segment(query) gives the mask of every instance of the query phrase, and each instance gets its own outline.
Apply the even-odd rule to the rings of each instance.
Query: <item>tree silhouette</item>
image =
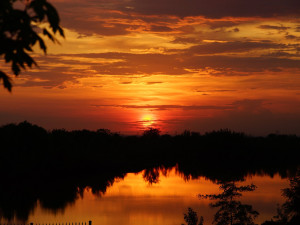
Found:
[[[5,63],[11,63],[11,69],[16,76],[20,74],[21,70],[27,67],[32,67],[32,65],[37,65],[33,58],[28,54],[33,51],[32,47],[38,43],[40,48],[45,54],[47,49],[44,41],[41,37],[39,33],[41,33],[49,38],[53,42],[58,43],[58,42],[54,35],[58,32],[60,36],[64,37],[63,29],[59,25],[60,21],[59,16],[55,8],[46,0],[0,0],[0,56],[4,56]],[[11,78],[4,72],[0,70],[0,80],[8,91],[11,91],[12,85]],[[42,29],[40,25],[44,25]],[[45,26],[47,24],[47,29]]]
[[[273,217],[274,218],[269,221],[265,221],[262,225],[299,225],[300,223],[300,169],[298,169],[295,176],[289,179],[290,181],[290,187],[282,190],[283,191],[282,195],[286,198],[286,202],[281,206],[278,205],[277,211],[277,215]]]
[[[143,132],[143,135],[144,137],[155,138],[159,137],[161,132],[160,129],[149,127],[148,129]]]
[[[251,205],[242,204],[242,203],[236,199],[242,196],[241,192],[254,191],[256,187],[255,185],[240,186],[236,186],[235,182],[220,182],[220,189],[224,191],[220,194],[206,195],[199,195],[200,198],[207,198],[211,200],[218,200],[214,203],[211,203],[210,206],[214,208],[219,208],[214,217],[214,223],[218,225],[254,225],[253,221],[259,214],[257,211],[253,210]]]
[[[297,172],[296,176],[290,179],[290,187],[283,190],[283,197],[284,195],[287,199],[287,200],[283,205],[284,211],[292,224],[294,220],[297,224],[300,224],[300,168]]]
[[[192,208],[188,208],[188,210],[187,214],[184,214],[184,219],[187,224],[188,225],[203,225],[203,221],[204,221],[202,216],[199,218],[201,219],[199,219],[198,218],[197,214]],[[200,221],[199,222],[198,224],[198,220]],[[184,225],[183,223],[182,225]]]

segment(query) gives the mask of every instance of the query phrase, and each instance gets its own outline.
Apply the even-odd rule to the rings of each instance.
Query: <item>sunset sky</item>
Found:
[[[66,35],[65,39],[59,38],[61,45],[47,41],[48,54],[44,55],[37,47],[34,57],[39,66],[28,70],[13,80],[14,86],[11,94],[1,86],[0,93],[0,125],[27,120],[48,129],[58,128],[75,129],[94,129],[104,128],[127,134],[136,134],[149,126],[160,128],[163,133],[179,133],[186,129],[202,132],[225,128],[257,135],[277,132],[288,134],[300,134],[300,0],[294,0],[103,0],[49,0],[57,9],[61,17],[61,23]],[[9,66],[1,64],[2,70],[9,72]]]

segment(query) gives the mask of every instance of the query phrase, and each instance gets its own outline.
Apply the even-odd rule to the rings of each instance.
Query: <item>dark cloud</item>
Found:
[[[54,3],[60,14],[63,26],[67,28],[75,30],[82,34],[88,35],[97,34],[110,36],[113,35],[122,35],[127,34],[135,30],[148,30],[146,24],[152,24],[151,31],[156,32],[168,32],[173,30],[166,24],[176,24],[179,20],[179,18],[193,16],[203,16],[207,18],[242,17],[276,17],[283,16],[300,15],[300,5],[299,0],[274,0],[271,2],[268,0],[254,0],[250,1],[232,0],[191,0],[187,1],[177,0],[130,0],[126,1],[120,0],[104,0],[98,1],[90,0],[80,1],[59,1]],[[209,25],[212,29],[237,26],[240,22],[234,21],[218,20],[220,21],[207,21],[202,23]],[[287,28],[280,26],[262,25],[261,28],[266,29],[273,29],[282,30]]]
[[[123,24],[119,23],[110,23],[103,21],[94,21],[91,19],[76,18],[72,18],[72,19],[64,21],[63,26],[76,31],[83,34],[90,35],[96,34],[106,36],[125,35],[130,33],[129,28],[133,27],[130,25]]]
[[[186,106],[182,105],[93,105],[91,106],[98,107],[116,107],[120,108],[137,109],[142,109],[161,110],[177,109],[188,110],[207,110],[211,109],[218,110],[225,110],[234,108],[230,105],[219,106],[211,105],[190,105]]]
[[[221,53],[240,52],[245,52],[253,50],[260,49],[287,48],[287,46],[283,44],[280,44],[274,43],[270,41],[265,40],[263,41],[241,41],[219,42],[215,42],[205,43],[191,47],[187,52],[189,54],[212,54]]]
[[[78,83],[78,78],[83,77],[84,77],[84,75],[83,71],[79,72],[79,71],[75,72],[74,70],[72,73],[72,69],[68,67],[55,67],[50,69],[50,68],[46,71],[37,71],[39,72],[28,71],[22,74],[22,78],[25,78],[24,82],[19,84],[14,85],[16,86],[27,87],[38,87],[36,86],[47,88],[54,88],[54,87],[62,89],[67,87],[64,84],[65,82]]]
[[[117,12],[112,10],[114,8],[114,4],[118,4],[119,1],[100,1],[86,0],[81,2],[75,2],[71,1],[59,2],[54,3],[59,12],[63,26],[69,29],[74,30],[83,35],[80,35],[79,38],[85,35],[89,35],[96,34],[108,36],[117,35],[124,35],[130,33],[129,29],[135,25],[125,21],[134,19],[131,16]]]
[[[147,85],[160,84],[164,82],[162,82],[147,82]]]
[[[279,72],[283,70],[300,70],[300,60],[289,58],[289,54],[282,51],[275,51],[267,55],[259,57],[244,57],[232,55],[210,55],[220,53],[249,51],[252,49],[279,47],[285,47],[284,45],[276,44],[269,42],[228,42],[226,43],[208,43],[190,48],[177,54],[137,54],[110,52],[106,53],[77,54],[49,55],[47,57],[41,56],[38,60],[42,70],[36,71],[28,71],[23,74],[22,78],[26,78],[24,83],[17,85],[26,87],[37,86],[48,88],[56,87],[61,88],[65,88],[65,82],[78,83],[78,79],[102,75],[102,76],[111,75],[125,75],[129,78],[133,75],[151,76],[160,74],[169,75],[181,75],[209,69],[214,69],[209,73],[216,76],[223,75],[246,75],[255,72],[259,72],[270,71]],[[156,81],[147,83],[148,85],[160,83]],[[124,81],[123,84],[129,84],[132,82]],[[86,60],[82,61],[83,58],[94,60]],[[102,62],[104,57],[107,62]],[[100,58],[99,62],[97,62],[96,58]],[[111,58],[113,61],[107,64]],[[65,65],[63,66],[53,66],[55,65]],[[96,71],[94,73],[90,72],[92,70]]]
[[[15,84],[15,86],[29,87],[60,88],[66,88],[65,82],[67,82],[75,84],[79,83],[78,80],[80,78],[84,78],[94,76],[89,72],[88,74],[85,69],[78,68],[73,65],[78,65],[82,64],[86,66],[93,65],[93,63],[83,63],[76,59],[76,58],[65,60],[59,55],[49,55],[45,56],[34,57],[39,62],[39,66],[38,70],[30,70],[22,72],[22,78],[23,82]],[[57,65],[63,65],[64,66],[54,66]]]
[[[203,41],[197,38],[185,37],[177,37],[172,41],[170,42],[173,43],[186,44],[190,43],[195,44],[200,43]]]
[[[203,69],[207,67],[212,68],[216,70],[220,70],[220,72],[215,75],[224,75],[229,74],[234,71],[241,72],[262,72],[267,70],[276,72],[280,72],[283,69],[291,68],[300,70],[300,60],[284,58],[266,57],[249,57],[227,56],[194,56],[184,62],[184,67],[192,69],[198,69],[202,68]],[[231,71],[228,74],[228,69]]]
[[[169,27],[166,26],[152,25],[150,29],[150,31],[155,32],[168,32],[173,31],[173,29]]]
[[[273,52],[263,55],[265,57],[289,57],[298,56],[297,54],[293,54],[283,51],[276,51],[274,52]]]
[[[270,29],[282,31],[285,31],[291,27],[281,26],[267,25],[261,25],[257,28],[264,29]]]
[[[293,40],[300,41],[300,36],[297,36],[288,34],[284,37],[289,40]]]
[[[214,29],[228,27],[233,27],[239,24],[238,22],[232,21],[225,21],[227,20],[223,21],[217,20],[218,21],[213,21],[209,20],[211,21],[206,21],[205,24],[209,26],[210,26],[211,29]]]
[[[127,18],[131,19],[135,19],[134,18],[144,22],[147,24],[157,24],[161,25],[166,24],[178,24],[176,23],[180,22],[180,18],[176,17],[160,15],[150,15],[132,14],[127,14],[130,16]]]
[[[196,90],[196,92],[199,92],[201,93],[204,92],[202,93],[207,92],[234,92],[238,90],[230,89],[213,89],[211,90]]]
[[[187,1],[177,0],[132,0],[121,3],[118,6],[121,10],[143,14],[158,15],[173,15],[181,17],[192,16],[202,16],[210,18],[235,17],[273,17],[293,15],[300,15],[300,4],[299,0],[272,0],[271,2],[268,0],[254,0],[250,1],[232,0],[191,0]]]
[[[96,58],[117,59],[122,61],[114,62],[109,64],[105,63],[94,63],[90,65],[91,69],[95,70],[99,73],[105,75],[134,75],[138,74],[149,75],[161,74],[172,75],[180,75],[190,73],[192,72],[187,69],[196,70],[211,68],[220,72],[214,75],[233,75],[237,72],[247,73],[250,72],[262,72],[267,70],[272,71],[280,71],[284,69],[300,69],[300,60],[287,58],[271,57],[264,56],[260,57],[247,57],[218,55],[208,55],[209,50],[217,52],[211,46],[203,50],[198,47],[190,49],[180,54],[141,54],[119,53],[104,53],[69,55],[76,59],[76,57]],[[273,43],[254,43],[254,45],[249,47],[245,47],[241,45],[239,51],[254,48],[258,46],[261,47],[265,45],[271,47]],[[225,49],[231,49],[227,46],[219,49],[222,52],[226,52]],[[207,55],[200,56],[196,54],[198,49],[201,54],[207,53]],[[238,52],[239,45],[238,44],[235,51]],[[274,46],[278,46],[275,43]]]
[[[119,84],[132,84],[132,82],[122,82]]]
[[[123,61],[110,64],[105,64],[93,65],[91,68],[102,74],[115,75],[126,75],[145,74],[150,75],[161,74],[165,74],[180,75],[186,73],[185,67],[180,66],[180,56],[176,55],[154,54],[140,54],[118,53],[104,53],[102,54],[98,54],[98,57],[105,58],[118,59],[122,59]],[[88,57],[93,57],[93,55],[89,55]]]

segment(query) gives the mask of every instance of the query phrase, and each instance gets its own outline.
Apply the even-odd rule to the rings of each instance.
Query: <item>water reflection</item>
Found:
[[[243,192],[252,192],[257,188],[254,184],[242,186],[237,186],[235,182],[231,181],[232,182],[217,182],[220,186],[219,188],[222,192],[219,194],[198,194],[199,198],[208,199],[214,201],[214,203],[210,203],[210,207],[217,208],[217,212],[215,213],[213,223],[219,225],[254,225],[254,219],[260,214],[253,209],[252,205],[247,204],[243,204],[239,199],[242,195]]]
[[[179,225],[184,223],[183,214],[189,206],[205,218],[204,225],[212,224],[213,218],[215,211],[209,208],[210,200],[206,199],[200,201],[197,196],[200,193],[206,194],[213,193],[219,193],[219,185],[211,181],[204,177],[187,181],[183,179],[181,174],[175,168],[167,171],[166,176],[159,172],[159,182],[151,185],[144,180],[145,171],[138,173],[129,173],[123,178],[115,179],[113,185],[107,188],[105,194],[100,195],[94,194],[92,188],[86,188],[82,190],[76,189],[83,197],[78,194],[74,202],[69,202],[63,210],[58,210],[54,215],[52,209],[46,208],[39,200],[36,204],[36,208],[29,213],[28,221],[36,221],[41,223],[48,222],[66,222],[70,220],[85,221],[92,220],[94,224],[113,225],[117,224],[132,225],[148,224],[151,225],[171,225],[175,224]],[[277,175],[272,178],[256,176],[248,177],[246,183],[254,183],[258,186],[257,191],[246,193],[242,196],[242,201],[248,204],[252,204],[261,214],[258,218],[257,223],[261,223],[276,214],[276,204],[285,201],[281,197],[281,189],[286,188],[288,184],[287,180],[283,180]],[[239,185],[245,185],[245,182],[238,182]]]
[[[60,179],[46,180],[18,180],[10,179],[0,183],[0,218],[11,221],[16,220],[25,222],[29,220],[28,216],[34,211],[38,203],[38,206],[52,213],[64,212],[67,207],[71,207],[82,198],[88,186],[91,193],[100,196],[111,196],[111,190],[115,190],[114,194],[118,193],[118,197],[121,195],[128,196],[129,190],[133,196],[145,195],[144,189],[147,189],[147,195],[155,195],[159,192],[159,196],[185,196],[186,193],[191,193],[195,196],[199,193],[211,193],[211,191],[218,189],[215,181],[215,177],[201,176],[203,170],[192,175],[182,171],[178,167],[172,168],[164,168],[155,167],[143,171],[137,174],[142,177],[138,181],[134,180],[130,181],[131,176],[120,173],[111,174],[107,173],[98,176],[94,176],[77,179],[69,177],[64,180]],[[270,176],[265,176],[261,179],[259,176],[255,176],[255,183],[259,184],[259,189],[253,194],[267,201],[261,203],[260,208],[265,207],[264,211],[269,209],[264,203],[268,201],[273,201],[274,207],[278,202],[274,201],[274,194],[271,192],[260,193],[260,188],[276,188],[278,197],[281,197],[280,189],[285,188],[284,184],[281,180],[281,176],[275,175],[276,179],[271,180]],[[116,182],[124,180],[124,176],[129,183],[121,187]],[[251,174],[246,178],[251,181]],[[159,188],[164,184],[166,188]],[[203,179],[209,180],[203,183]],[[152,191],[157,188],[156,192]],[[165,179],[169,179],[167,183]],[[147,185],[152,184],[151,186],[144,186]],[[254,200],[248,199],[250,202]],[[146,198],[145,202],[149,201]],[[190,206],[185,204],[186,207]]]
[[[188,212],[184,214],[184,219],[187,224],[188,225],[203,225],[204,221],[203,216],[200,216],[200,218],[198,218],[197,212],[195,212],[192,208],[188,208]],[[199,224],[198,222],[199,220]],[[183,223],[182,225],[184,225]]]
[[[278,205],[277,215],[271,221],[267,221],[262,225],[299,225],[300,223],[300,168],[297,172],[296,176],[289,179],[289,187],[284,189],[282,194],[286,199],[285,203],[283,205],[279,206]]]

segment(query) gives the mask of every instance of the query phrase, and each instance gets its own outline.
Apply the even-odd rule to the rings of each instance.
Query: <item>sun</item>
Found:
[[[147,114],[145,115],[143,115],[141,120],[143,127],[147,128],[153,126],[155,121],[154,117],[152,116],[154,115]]]

